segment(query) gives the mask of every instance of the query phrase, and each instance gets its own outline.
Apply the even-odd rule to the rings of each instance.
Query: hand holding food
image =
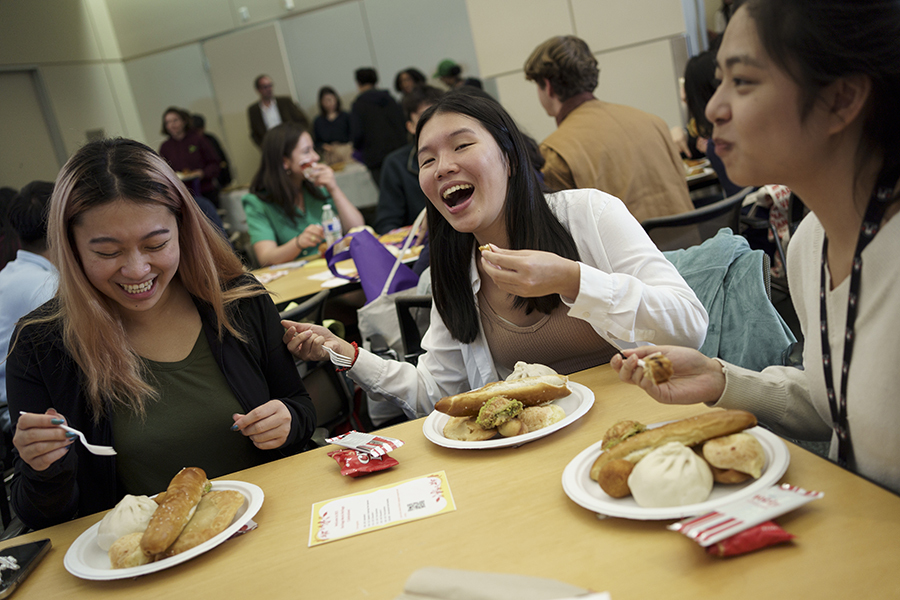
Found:
[[[484,250],[490,250],[490,261],[483,255],[481,261],[486,267],[484,271],[500,289],[512,295],[528,298],[557,294],[567,298],[576,298],[580,288],[580,267],[578,263],[553,253],[533,250],[509,250],[492,246]]]
[[[614,355],[609,363],[623,381],[638,385],[657,401],[668,404],[688,404],[717,401],[721,396],[725,386],[725,379],[721,364],[693,349],[673,346],[644,346],[623,351],[622,355],[628,355],[624,359],[619,355]],[[651,375],[638,361],[645,360],[655,353],[659,353],[670,361],[672,372],[669,379],[663,383],[655,383]]]

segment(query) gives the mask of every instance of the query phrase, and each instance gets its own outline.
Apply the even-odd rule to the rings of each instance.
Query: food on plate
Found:
[[[506,381],[511,381],[524,378],[548,375],[557,375],[557,373],[551,368],[545,365],[534,363],[527,363],[523,361],[519,361],[515,363],[513,371],[506,379]]]
[[[680,442],[669,442],[654,449],[635,465],[627,481],[630,491],[638,505],[645,508],[658,508],[689,505],[705,501],[709,496],[713,486],[713,477],[709,465],[699,455]]]
[[[618,422],[608,429],[603,438],[601,446],[601,450],[608,450],[628,438],[646,430],[646,426],[639,422],[632,420],[624,420]]]
[[[153,562],[154,558],[146,555],[141,549],[141,539],[143,536],[143,532],[133,532],[125,535],[116,540],[109,548],[108,553],[112,569],[132,568]]]
[[[487,401],[481,408],[476,419],[477,424],[485,429],[493,429],[498,427],[518,415],[524,408],[522,403],[516,400],[503,396],[497,396]]]
[[[731,470],[746,474],[756,479],[760,478],[765,461],[765,454],[761,444],[753,435],[746,433],[732,434],[707,441],[702,448],[703,456],[711,466],[724,470]]]
[[[632,436],[608,450],[601,453],[592,466],[590,474],[591,479],[597,481],[601,467],[610,460],[623,458],[632,462],[638,462],[651,451],[670,442],[679,442],[686,446],[694,446],[711,439],[739,432],[756,425],[756,417],[749,412],[738,410],[715,410],[697,416],[667,424]]]
[[[478,425],[474,417],[451,417],[445,425],[443,429],[443,435],[448,439],[459,441],[483,441],[493,438],[497,434],[496,430],[490,429],[487,430]]]
[[[166,491],[166,496],[152,516],[139,545],[146,556],[152,557],[164,552],[177,538],[190,519],[203,494],[209,490],[210,485],[205,473],[201,468],[189,467],[181,470],[171,481]]]
[[[671,378],[674,373],[674,368],[670,360],[660,352],[657,352],[644,357],[643,362],[644,376],[650,378],[658,385],[667,381]]]
[[[163,553],[165,557],[173,556],[186,551],[214,537],[226,529],[232,522],[235,515],[244,502],[244,497],[242,493],[232,490],[211,491],[203,496],[190,520],[172,545]]]
[[[519,401],[525,406],[535,406],[547,403],[570,394],[570,390],[567,386],[568,377],[560,375],[546,375],[535,377],[530,377],[509,381],[500,381],[488,384],[476,390],[442,398],[435,406],[436,410],[454,417],[469,416],[476,416],[485,402],[496,396],[505,396]]]
[[[606,463],[600,471],[598,477],[598,483],[605,493],[614,498],[622,498],[632,494],[628,484],[628,479],[635,467],[635,463],[624,459],[616,459]]]
[[[104,516],[99,525],[97,535],[97,543],[105,551],[109,551],[113,543],[120,538],[128,534],[137,533],[143,534],[152,516],[158,505],[154,500],[146,496],[136,496],[128,494],[119,503]]]

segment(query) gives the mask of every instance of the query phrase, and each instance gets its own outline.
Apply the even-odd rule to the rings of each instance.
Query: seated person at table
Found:
[[[517,361],[546,364],[564,375],[608,362],[618,347],[665,343],[699,347],[705,338],[708,315],[696,296],[617,198],[593,189],[573,190],[545,196],[528,155],[527,145],[513,120],[496,101],[455,91],[447,94],[419,119],[417,137],[420,184],[429,200],[428,213],[434,307],[417,365],[382,359],[363,349],[357,350],[322,327],[285,321],[285,341],[296,356],[311,359],[327,358],[323,345],[355,361],[347,374],[372,396],[395,403],[410,417],[427,415],[438,399],[508,377]]]
[[[260,166],[251,183],[250,193],[241,198],[253,249],[260,266],[279,264],[303,257],[317,255],[319,246],[324,240],[324,230],[322,226],[322,210],[325,204],[333,204],[344,231],[365,224],[362,215],[337,185],[334,171],[328,166],[319,162],[319,155],[314,151],[312,138],[306,130],[294,123],[285,123],[268,131],[263,140]]]
[[[397,228],[412,225],[418,215],[428,202],[420,186],[418,176],[419,172],[415,144],[412,142],[390,153],[384,160],[382,167],[378,201],[374,228],[377,233],[383,234]],[[423,85],[415,88],[404,96],[401,102],[406,118],[406,127],[410,134],[414,135],[417,122],[422,113],[439,100],[443,92],[432,86]]]
[[[335,145],[344,144],[349,144],[351,140],[350,119],[349,113],[342,110],[340,97],[332,87],[322,86],[318,94],[319,115],[315,117],[313,124],[313,135],[315,147],[327,153],[331,151]]]
[[[684,348],[659,348],[674,364],[674,378],[657,387],[635,365],[646,349],[628,352],[628,359],[613,358],[612,365],[622,380],[636,383],[662,403],[709,403],[717,407],[747,409],[776,431],[803,440],[831,440],[830,458],[900,494],[900,407],[893,361],[900,353],[900,324],[895,306],[900,293],[900,218],[896,217],[900,206],[900,113],[896,106],[900,82],[900,57],[896,44],[900,23],[900,3],[790,0],[750,0],[737,9],[726,29],[717,60],[720,85],[706,108],[718,150],[732,179],[743,186],[783,180],[811,210],[792,237],[787,270],[793,300],[805,338],[803,369],[772,366],[757,374]]]
[[[7,370],[7,388],[18,456],[11,498],[14,510],[28,527],[41,528],[113,507],[125,494],[152,494],[163,490],[183,466],[200,466],[211,479],[304,450],[316,423],[315,411],[290,355],[280,341],[283,332],[276,309],[264,288],[244,271],[237,257],[205,218],[171,168],[148,147],[133,141],[121,139],[88,143],[67,162],[58,177],[50,207],[48,230],[52,261],[60,268],[58,295],[22,319],[14,335]],[[83,432],[90,444],[114,446],[116,456],[95,456],[58,425],[64,423]]]

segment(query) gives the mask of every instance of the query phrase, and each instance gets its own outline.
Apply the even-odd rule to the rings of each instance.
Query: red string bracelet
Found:
[[[354,349],[354,353],[352,361],[350,366],[346,367],[336,367],[335,370],[337,372],[343,372],[348,370],[352,368],[356,361],[359,353],[359,349],[356,342],[351,342],[351,344]]]

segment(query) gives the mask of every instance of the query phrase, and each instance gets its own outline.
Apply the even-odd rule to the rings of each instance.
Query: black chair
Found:
[[[296,321],[302,321],[311,322],[317,324],[322,324],[324,316],[325,305],[329,295],[329,290],[322,290],[296,306],[292,308],[285,310],[280,313],[281,318]]]
[[[736,194],[707,206],[680,214],[653,218],[645,220],[641,224],[650,237],[661,251],[683,249],[698,245],[704,241],[715,236],[722,227],[729,227],[735,233],[740,232],[740,217],[743,199],[755,188],[747,187]]]
[[[316,410],[317,419],[316,428],[312,437],[313,441],[320,447],[326,445],[325,439],[332,436],[336,426],[351,420],[353,405],[353,395],[343,375],[335,371],[334,367],[328,360],[316,363],[310,367],[302,378],[307,391]]]
[[[394,299],[399,323],[404,360],[415,365],[419,356],[424,352],[421,346],[421,338],[428,326],[432,301],[432,295],[424,295],[420,296],[399,296]]]

